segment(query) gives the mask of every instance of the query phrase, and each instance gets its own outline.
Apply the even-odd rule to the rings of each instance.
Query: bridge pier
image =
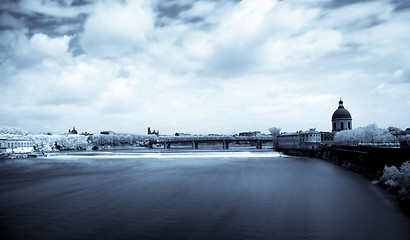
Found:
[[[258,140],[256,142],[256,148],[258,149],[262,149],[262,141]]]
[[[229,142],[224,140],[223,141],[223,147],[222,145],[223,149],[229,149]]]
[[[164,148],[170,149],[171,147],[171,143],[164,142]]]
[[[148,145],[151,150],[153,147],[153,143],[149,143]]]
[[[198,149],[199,148],[198,143],[199,142],[192,141],[192,148],[194,149]]]

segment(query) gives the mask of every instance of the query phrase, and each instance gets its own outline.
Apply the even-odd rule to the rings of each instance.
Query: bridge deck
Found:
[[[260,136],[214,136],[210,137],[206,136],[207,137],[197,136],[191,136],[187,137],[187,136],[182,137],[176,136],[174,137],[158,137],[157,139],[153,139],[151,143],[189,143],[193,142],[204,143],[210,142],[208,143],[215,142],[242,142],[246,141],[253,142],[259,141],[260,142],[268,142],[272,141],[272,137]]]

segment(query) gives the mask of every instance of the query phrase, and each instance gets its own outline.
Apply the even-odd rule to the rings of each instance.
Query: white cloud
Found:
[[[288,40],[271,40],[267,42],[260,48],[258,56],[261,60],[260,65],[263,69],[270,69],[275,70],[284,68],[295,65],[301,65],[306,64],[338,49],[341,42],[341,33],[331,30],[313,30],[302,35],[286,39]]]
[[[80,44],[87,54],[97,57],[117,57],[132,53],[137,50],[143,47],[148,37],[149,31],[152,30],[154,23],[154,17],[149,2],[141,1],[133,1],[121,3],[108,1],[106,2],[101,2],[97,4],[93,13],[87,20],[84,26],[84,32],[80,38]]]
[[[71,57],[68,51],[69,45],[71,38],[70,36],[66,36],[54,38],[51,38],[44,34],[38,33],[29,38],[26,36],[27,29],[22,30],[11,30],[0,32],[0,47],[5,50],[2,54],[2,58],[6,58],[14,62],[18,66],[23,67],[27,67],[38,64],[47,59],[53,59],[54,61],[65,62]]]

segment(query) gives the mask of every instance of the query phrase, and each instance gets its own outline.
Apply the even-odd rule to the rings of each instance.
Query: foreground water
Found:
[[[408,217],[402,214],[391,196],[359,175],[321,160],[301,157],[289,157],[270,152],[258,153],[234,152],[192,153],[102,153],[95,155],[73,154],[52,156],[45,158],[4,161],[0,162],[0,233],[3,239],[316,239],[410,239],[410,222]]]

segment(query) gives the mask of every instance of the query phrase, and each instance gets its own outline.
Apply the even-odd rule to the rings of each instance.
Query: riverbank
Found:
[[[18,159],[31,158],[35,158],[41,156],[43,156],[43,154],[38,152],[32,152],[28,153],[4,153],[0,154],[0,160],[9,159]]]
[[[278,151],[295,156],[308,156],[322,159],[349,169],[362,175],[372,180],[380,178],[383,172],[385,166],[394,166],[399,167],[406,161],[410,160],[410,149],[394,148],[383,148],[359,146],[328,146],[317,150],[297,149],[275,149]]]

